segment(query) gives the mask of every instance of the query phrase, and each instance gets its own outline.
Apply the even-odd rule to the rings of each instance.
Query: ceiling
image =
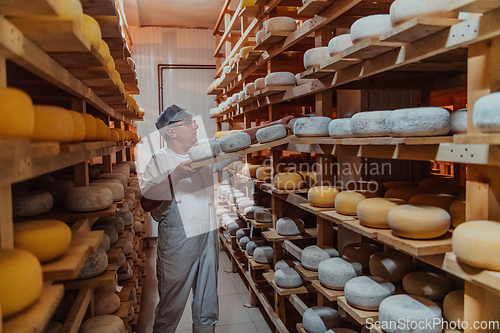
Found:
[[[123,4],[127,20],[129,26],[151,26],[174,27],[197,28],[204,28],[213,29],[224,4],[225,0],[123,0]],[[231,7],[238,5],[239,1],[232,1]]]

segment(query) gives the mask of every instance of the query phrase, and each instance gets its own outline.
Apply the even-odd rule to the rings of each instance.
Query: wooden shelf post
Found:
[[[13,223],[12,204],[11,187],[10,183],[3,183],[0,187],[0,245],[2,249],[9,248],[13,248]]]
[[[79,187],[84,186],[88,186],[89,184],[88,169],[88,163],[85,161],[74,165],[74,174],[75,186]]]
[[[5,57],[0,55],[0,88],[2,87],[6,87],[7,85],[7,80],[6,65],[6,61]]]

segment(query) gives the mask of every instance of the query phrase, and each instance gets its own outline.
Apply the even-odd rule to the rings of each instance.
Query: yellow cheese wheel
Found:
[[[256,173],[260,166],[258,165],[246,164],[241,171],[242,174],[248,177],[256,178]]]
[[[138,113],[139,116],[142,117],[145,115],[145,110],[143,108],[139,108]]]
[[[231,169],[234,170],[238,170],[238,167],[244,163],[240,161],[235,161],[237,162],[232,163],[232,165]]]
[[[32,135],[34,130],[35,116],[33,104],[30,96],[20,89],[8,87],[0,87],[0,117],[3,121],[0,121],[0,137],[5,138],[30,138]]]
[[[111,78],[113,82],[116,86],[119,86],[122,81],[121,78],[120,74],[115,70],[111,72]]]
[[[69,111],[69,112],[73,119],[73,135],[71,141],[72,142],[80,142],[84,140],[86,135],[86,130],[84,117],[79,113],[75,111]]]
[[[116,130],[118,131],[119,137],[119,141],[125,141],[125,131],[121,129],[117,128]]]
[[[357,206],[361,201],[366,200],[365,194],[360,193],[353,191],[342,191],[336,196],[335,201],[335,207],[337,212],[344,215],[357,215]]]
[[[103,58],[105,63],[107,63],[112,58],[110,52],[108,44],[105,41],[101,40],[101,44],[99,48],[98,52]]]
[[[267,181],[271,180],[271,171],[272,173],[271,167],[259,167],[256,171],[256,178],[259,180],[263,181]]]
[[[327,186],[317,186],[309,189],[307,197],[311,205],[318,207],[335,207],[335,199],[339,192],[336,188]]]
[[[82,26],[83,32],[85,36],[90,42],[92,47],[97,51],[99,50],[101,43],[102,38],[101,31],[99,24],[94,18],[86,14],[83,14],[83,22]]]
[[[448,211],[451,204],[455,201],[455,197],[449,194],[437,193],[420,193],[410,198],[408,203],[414,205],[425,205],[438,207]]]
[[[500,271],[500,242],[498,241],[500,233],[500,222],[494,221],[486,221],[471,221],[461,224],[454,230],[452,240],[453,251],[456,255],[458,260],[471,266],[492,270]]]
[[[14,246],[28,251],[32,253],[43,263],[56,258],[63,254],[70,246],[72,235],[70,227],[66,224],[60,221],[54,220],[34,220],[32,221],[20,222],[14,223]]]
[[[291,172],[289,173],[279,173],[275,175],[274,180],[274,185],[277,189],[284,190],[296,190],[300,189],[305,185],[302,176],[298,173]]]
[[[42,269],[39,261],[34,255],[27,251],[20,249],[0,249],[0,305],[2,309],[2,313],[5,318],[21,311],[29,306],[39,298],[43,285],[43,280]]]
[[[238,172],[242,172],[240,171],[245,167],[246,163],[241,163],[243,164],[239,164],[236,168],[235,170]]]
[[[451,218],[451,222],[452,226],[456,228],[456,227],[465,222],[466,218],[465,219],[466,206],[466,202],[467,201],[458,199],[452,203],[449,209],[450,216]]]
[[[396,198],[401,199],[407,202],[416,194],[429,192],[429,191],[423,188],[419,187],[407,186],[403,186],[405,187],[395,187],[388,189],[384,196],[387,198]]]
[[[227,135],[227,132],[225,131],[219,131],[215,133],[214,136],[214,137],[218,139],[222,137]]]
[[[85,141],[94,141],[96,138],[96,131],[97,131],[96,127],[97,127],[95,118],[92,115],[88,114],[82,114],[83,119],[84,117],[85,125]]]
[[[389,228],[388,219],[388,214],[391,209],[399,205],[404,203],[404,201],[400,199],[392,198],[370,198],[361,201],[357,206],[357,216],[361,224],[369,227],[376,228],[382,228],[387,229]]]
[[[82,6],[79,0],[57,0],[58,18],[66,20],[71,20],[75,22],[74,25],[81,29],[83,22],[83,11]]]
[[[98,118],[95,118],[96,124],[96,141],[109,141],[111,136],[109,127],[104,123],[104,121]]]
[[[444,209],[432,206],[414,205],[404,204],[390,210],[388,216],[388,223],[394,234],[403,237],[413,239],[430,239],[439,237],[445,234],[448,230],[450,226],[450,214]]]
[[[118,131],[114,128],[111,128],[113,129],[109,129],[111,130],[111,134],[110,141],[119,142],[119,135]]]
[[[309,187],[313,187],[317,181],[317,173],[313,171],[296,171],[301,174],[306,183],[307,186]]]
[[[69,112],[63,108],[55,106],[36,105],[34,106],[35,114],[35,126],[33,134],[31,138],[34,141],[47,141],[66,142],[70,142],[73,136],[73,118]]]

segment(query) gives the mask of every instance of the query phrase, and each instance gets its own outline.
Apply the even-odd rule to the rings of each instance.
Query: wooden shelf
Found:
[[[324,208],[312,206],[311,204],[307,203],[301,203],[303,204],[299,204],[299,207],[308,212],[318,216],[319,215],[324,212],[326,212],[334,210],[334,208]],[[308,199],[303,198],[306,200]]]
[[[285,236],[279,235],[275,229],[272,229],[268,231],[264,231],[262,232],[262,236],[271,242],[281,242],[287,240],[311,239],[317,238],[317,228],[306,228],[303,234],[295,236]]]
[[[391,230],[380,230],[376,239],[390,246],[414,256],[423,256],[444,253],[452,251],[452,233],[448,231],[445,235],[435,239],[423,240],[406,239],[393,235]]]
[[[105,272],[100,275],[93,278],[77,280],[66,281],[64,285],[66,290],[71,290],[88,288],[107,287],[112,288],[116,286],[116,271],[110,271],[106,270]]]
[[[337,224],[342,224],[343,221],[347,221],[352,220],[356,218],[355,216],[344,215],[337,213],[335,210],[331,211],[333,210],[329,211],[326,211],[319,214],[320,217],[328,220],[333,222]]]
[[[265,51],[280,41],[286,38],[290,33],[291,32],[283,32],[279,31],[281,32],[268,32],[263,38],[261,43],[254,46],[253,50],[256,51]]]
[[[42,265],[42,270],[45,281],[60,281],[72,279],[77,277],[90,252],[90,248],[87,246],[77,246],[71,245],[67,251],[61,256],[54,260]]]
[[[374,323],[378,321],[378,311],[371,311],[361,310],[353,307],[348,304],[344,296],[339,296],[337,299],[337,305],[341,308],[355,320],[361,325],[365,325],[370,322]]]
[[[297,323],[296,326],[298,333],[308,333],[305,329],[302,323]]]
[[[298,14],[304,15],[308,15],[313,16],[318,14],[331,5],[333,1],[331,0],[309,0],[304,3],[302,7],[297,10]]]
[[[90,304],[93,293],[93,289],[89,288],[85,288],[80,290],[63,324],[63,326],[60,332],[63,333],[74,333],[78,332],[79,328],[87,310]]]
[[[266,223],[261,223],[257,222],[253,219],[249,219],[247,218],[237,210],[237,212],[241,219],[242,219],[246,222],[251,224],[254,228],[261,229],[266,229],[274,227],[272,222]]]
[[[4,15],[8,17],[12,16],[13,17],[25,16],[38,15],[44,15],[55,16],[58,14],[57,1],[55,0],[35,0],[30,2],[30,6],[20,6],[18,0],[5,0],[0,3],[0,12]]]
[[[344,291],[342,290],[333,290],[322,286],[319,280],[314,280],[310,282],[314,288],[327,299],[330,301],[337,301],[339,297],[345,296],[344,295]]]
[[[130,308],[132,304],[131,301],[125,301],[120,303],[120,307],[117,311],[112,314],[119,317],[122,319],[127,320],[128,317],[130,312]]]
[[[15,218],[15,222],[37,219],[54,219],[64,221],[75,221],[79,219],[84,219],[98,217],[111,217],[116,215],[116,204],[114,203],[108,208],[103,210],[91,212],[82,213],[78,212],[74,212],[68,211],[62,208],[55,207],[47,213],[27,218]]]
[[[312,292],[314,292],[314,288],[308,283],[306,282],[301,286],[297,288],[282,288],[277,286],[274,280],[274,273],[275,272],[271,271],[262,274],[265,279],[274,289],[280,296],[295,295],[302,294],[306,294]]]
[[[373,239],[377,239],[380,229],[371,228],[361,225],[359,220],[357,219],[352,219],[350,220],[345,220],[341,222],[341,225],[350,230],[354,231],[359,234],[365,237]]]
[[[249,259],[250,266],[252,270],[263,270],[267,271],[272,270],[269,264],[262,264],[257,262],[253,259]]]
[[[380,41],[389,42],[410,43],[426,37],[450,27],[460,22],[458,19],[448,18],[417,17],[416,17],[392,29],[391,31],[384,34],[380,37]]]
[[[310,282],[318,279],[318,272],[316,271],[312,271],[305,268],[301,265],[297,265],[299,266],[295,266],[295,270],[300,274],[304,281],[306,281]]]

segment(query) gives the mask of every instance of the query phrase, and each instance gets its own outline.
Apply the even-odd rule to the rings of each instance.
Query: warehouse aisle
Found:
[[[231,269],[231,264],[227,256],[224,252],[220,252],[219,289],[220,319],[216,329],[217,333],[272,333],[259,308],[247,308],[242,305],[248,301],[248,290],[238,274],[224,272]],[[158,300],[156,273],[155,270],[156,247],[152,247],[143,249],[147,256],[146,269],[147,276],[143,281],[143,292],[137,333],[151,333],[154,319],[154,310]],[[179,333],[191,333],[191,313],[190,302],[188,302],[177,331]]]

